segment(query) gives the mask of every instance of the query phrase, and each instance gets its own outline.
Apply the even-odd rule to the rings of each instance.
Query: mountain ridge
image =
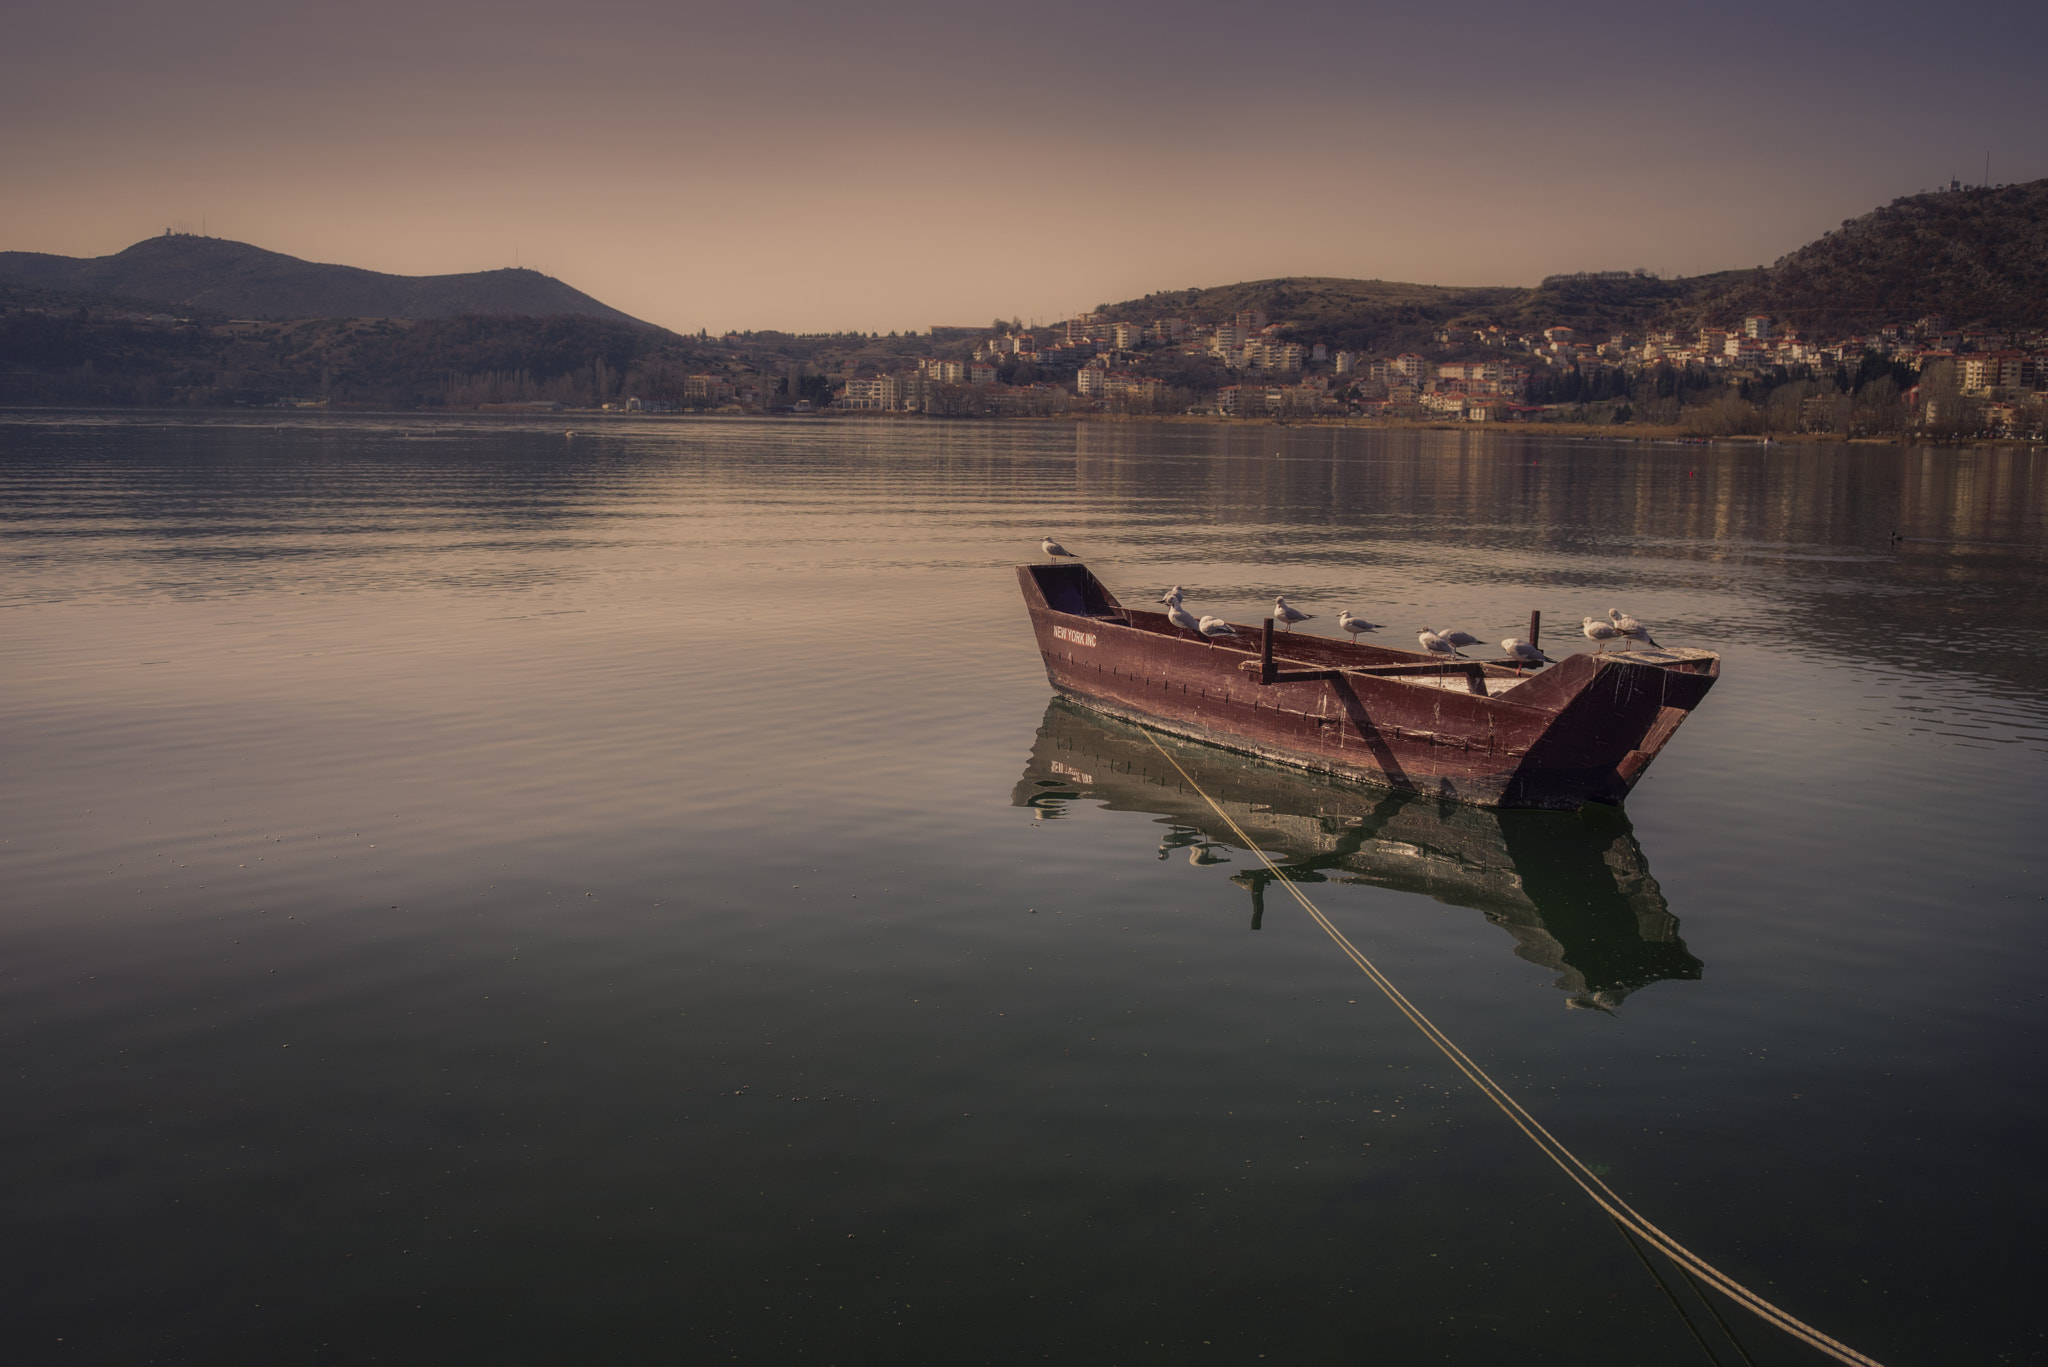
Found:
[[[157,300],[220,315],[266,319],[355,318],[437,319],[466,315],[534,316],[575,315],[646,326],[644,322],[540,272],[515,268],[443,275],[401,276],[350,266],[314,262],[227,239],[170,234],[146,239],[110,256],[80,258],[32,252],[0,252],[0,282],[27,288]]]
[[[1519,331],[1564,324],[1586,332],[1729,326],[1752,314],[1771,315],[1788,327],[1858,331],[1938,313],[1958,328],[2012,328],[2048,324],[2048,179],[2014,185],[1955,188],[1895,199],[1789,252],[1768,267],[1671,278],[1632,276],[1556,276],[1534,287],[1430,285],[1336,277],[1295,276],[1156,293],[1097,308],[1107,316],[1145,322],[1179,312],[1221,316],[1253,308],[1331,345],[1372,349],[1414,345],[1432,329],[1496,326]]]

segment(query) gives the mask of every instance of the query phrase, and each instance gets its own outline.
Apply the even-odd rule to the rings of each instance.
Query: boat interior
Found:
[[[1479,657],[1448,662],[1418,650],[1403,650],[1359,640],[1347,641],[1282,628],[1274,633],[1274,665],[1289,671],[1337,670],[1394,679],[1413,686],[1500,695],[1534,676],[1536,672],[1509,659]],[[1188,640],[1194,635],[1174,626],[1163,612],[1126,607],[1084,566],[1075,563],[1027,566],[1049,607],[1055,611],[1117,623],[1148,633]],[[1238,635],[1209,641],[1211,648],[1259,658],[1265,624],[1231,623]],[[1638,658],[1648,664],[1679,657],[1640,651]]]
[[[1488,652],[1486,642],[1467,649],[1488,653],[1448,660],[1424,652],[1279,628],[1274,630],[1271,661],[1263,682],[1298,682],[1340,674],[1368,676],[1422,688],[1441,689],[1498,698],[1549,671]],[[1185,640],[1195,639],[1194,634],[1176,627],[1163,612],[1124,606],[1083,564],[1023,565],[1053,611],[1124,625],[1138,631]],[[1604,652],[1608,658],[1642,666],[1674,668],[1686,673],[1710,669],[1717,656],[1703,650],[1617,648]],[[1207,641],[1210,648],[1249,656],[1245,669],[1257,671],[1268,624],[1263,620],[1253,624],[1230,623],[1237,635]]]

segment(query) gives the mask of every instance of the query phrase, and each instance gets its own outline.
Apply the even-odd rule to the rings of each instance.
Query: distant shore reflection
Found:
[[[1476,909],[1515,938],[1518,957],[1558,972],[1556,984],[1573,1007],[1613,1011],[1632,992],[1664,979],[1699,979],[1703,965],[1690,954],[1625,816],[1619,809],[1591,806],[1582,814],[1487,810],[1365,788],[1161,736],[1177,760],[1296,883],[1361,883],[1425,895],[1445,904]],[[1039,819],[1060,819],[1072,801],[1097,802],[1112,810],[1154,813],[1167,828],[1156,851],[1161,860],[1183,849],[1194,865],[1228,864],[1242,847],[1232,831],[1159,753],[1144,732],[1056,698],[1048,707],[1012,803],[1034,809]],[[1251,929],[1260,929],[1272,873],[1253,858],[1253,866],[1230,877],[1251,895]]]

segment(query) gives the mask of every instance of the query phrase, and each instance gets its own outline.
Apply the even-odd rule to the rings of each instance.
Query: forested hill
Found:
[[[1770,313],[1789,326],[1824,332],[1849,332],[1938,313],[1956,327],[2021,327],[2048,324],[2048,179],[2016,185],[1943,191],[1902,198],[1853,220],[1784,257],[1762,273],[1748,273],[1729,288],[1701,291],[1686,311],[1689,317],[1720,323],[1751,313]]]
[[[1667,281],[1650,275],[1621,275],[1617,278],[1560,277],[1533,288],[1509,286],[1441,286],[1323,277],[1291,277],[1156,294],[1098,308],[1108,318],[1147,322],[1169,315],[1222,321],[1241,311],[1259,311],[1270,321],[1289,323],[1298,339],[1327,342],[1331,347],[1375,353],[1428,347],[1438,332],[1498,327],[1519,333],[1565,324],[1589,335],[1615,331],[1639,331],[1691,302],[1706,285],[1724,285],[1731,277],[1719,276]]]
[[[226,316],[275,320],[321,318],[441,319],[465,315],[522,316],[583,316],[630,324],[639,321],[539,271],[514,269],[432,276],[398,276],[347,266],[310,262],[243,243],[189,234],[149,238],[109,257],[77,258],[29,252],[0,252],[0,282],[27,288],[164,301],[177,307]]]
[[[1239,312],[1260,311],[1269,321],[1293,324],[1297,335],[1344,349],[1374,351],[1425,346],[1433,334],[1451,321],[1500,309],[1524,292],[1514,287],[1452,287],[1326,277],[1287,277],[1229,285],[1162,292],[1123,302],[1098,306],[1098,313],[1107,318],[1147,323],[1167,317],[1226,322]]]

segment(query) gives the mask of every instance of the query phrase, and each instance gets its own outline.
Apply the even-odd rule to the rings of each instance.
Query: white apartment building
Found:
[[[2023,381],[2025,354],[2017,351],[2003,351],[1992,353],[1971,353],[1958,358],[1958,377],[1961,387],[1966,393],[1979,394],[1998,388],[2020,388]]]
[[[1218,407],[1223,414],[1235,416],[1246,416],[1254,414],[1263,414],[1266,410],[1266,390],[1264,386],[1228,386],[1218,392]]]
[[[871,411],[895,411],[901,407],[904,387],[898,377],[885,375],[867,379],[850,379],[847,383],[843,402],[847,409]]]

